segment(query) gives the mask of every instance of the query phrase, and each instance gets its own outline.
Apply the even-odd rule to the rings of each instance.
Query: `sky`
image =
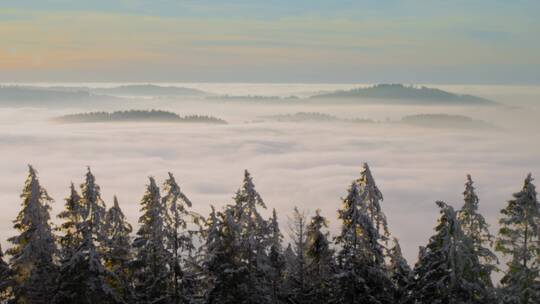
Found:
[[[540,9],[540,1],[470,0],[466,1],[418,0],[359,1],[283,0],[230,0],[226,1],[206,0],[191,1],[173,0],[106,0],[84,1],[52,0],[2,0],[0,4],[0,82],[69,81],[121,81],[144,82],[180,81],[213,82],[368,82],[444,83],[451,84],[540,84],[540,20],[536,17]]]

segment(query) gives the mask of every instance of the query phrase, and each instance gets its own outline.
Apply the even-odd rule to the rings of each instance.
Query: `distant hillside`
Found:
[[[46,88],[23,86],[0,86],[0,106],[48,106],[52,104],[61,105],[80,104],[90,100],[97,101],[105,99],[112,99],[102,96],[92,96],[89,91],[80,89],[65,90],[53,88]]]
[[[476,128],[485,129],[492,128],[495,127],[483,121],[473,119],[469,117],[460,115],[438,114],[418,114],[416,115],[412,115],[406,116],[401,119],[401,122],[407,124],[425,127],[440,128]]]
[[[374,121],[367,119],[345,119],[334,116],[327,114],[315,112],[298,112],[294,114],[283,114],[277,115],[263,116],[262,118],[273,120],[281,122],[344,122],[367,123],[371,123]]]
[[[380,84],[365,88],[357,88],[349,90],[343,90],[311,96],[312,99],[378,99],[385,100],[392,103],[398,103],[398,101],[403,101],[421,103],[431,103],[435,102],[448,104],[477,105],[492,105],[496,104],[495,102],[484,98],[470,95],[461,95],[448,92],[435,88],[407,86],[400,84]]]
[[[82,123],[105,122],[167,122],[190,123],[224,124],[228,123],[221,119],[215,117],[198,115],[183,116],[183,117],[171,112],[166,111],[154,110],[149,111],[143,110],[130,110],[128,111],[104,112],[97,112],[70,114],[55,118],[54,121],[64,123]]]
[[[209,96],[205,99],[214,100],[237,101],[274,101],[278,100],[287,101],[300,99],[296,96],[289,96],[285,97],[275,96],[250,95],[249,95],[222,95],[218,96]]]
[[[100,94],[119,96],[202,96],[206,94],[205,92],[196,89],[190,88],[170,86],[161,86],[149,84],[142,84],[140,85],[125,85],[116,87],[108,88],[95,88],[89,89],[93,92]]]

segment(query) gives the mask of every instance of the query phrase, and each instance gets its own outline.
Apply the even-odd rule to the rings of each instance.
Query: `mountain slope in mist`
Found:
[[[355,100],[370,99],[384,100],[385,103],[411,103],[424,104],[428,103],[469,105],[495,105],[495,102],[484,98],[471,95],[466,95],[456,94],[438,89],[434,88],[407,86],[400,84],[379,84],[365,88],[357,88],[349,90],[343,90],[327,93],[323,93],[310,97],[313,99],[353,99]]]
[[[202,96],[206,94],[205,92],[196,89],[183,87],[171,86],[161,86],[150,84],[134,84],[132,85],[124,85],[115,87],[107,88],[95,88],[89,89],[93,92],[100,94],[118,96]]]

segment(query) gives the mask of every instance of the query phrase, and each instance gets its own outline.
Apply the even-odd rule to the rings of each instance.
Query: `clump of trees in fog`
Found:
[[[50,205],[52,199],[38,180],[37,173],[31,166],[21,196],[21,209],[13,223],[17,234],[9,239],[8,258],[0,252],[0,298],[7,303],[258,303],[327,303],[368,304],[493,303],[526,304],[540,303],[540,241],[539,236],[540,206],[531,174],[527,176],[522,187],[501,211],[500,228],[497,236],[492,235],[484,218],[479,212],[479,201],[470,175],[466,180],[463,207],[458,210],[441,201],[437,202],[440,214],[434,233],[425,247],[420,247],[417,262],[411,267],[402,255],[399,242],[391,233],[382,207],[383,197],[368,166],[364,164],[359,178],[351,182],[337,212],[341,228],[334,237],[329,234],[327,218],[318,210],[311,216],[295,208],[286,230],[289,236],[286,242],[275,209],[267,219],[260,212],[268,207],[256,189],[251,175],[246,170],[242,183],[230,203],[219,209],[212,206],[210,214],[205,217],[191,210],[192,204],[171,173],[161,186],[154,178],[150,177],[140,204],[141,215],[136,230],[127,222],[116,196],[111,207],[107,208],[93,174],[89,168],[80,187],[71,184],[64,209],[58,216],[60,223],[56,226],[50,222]],[[505,269],[500,285],[492,283],[492,273],[499,268]],[[506,267],[500,267],[492,246],[507,259]]]
[[[212,116],[204,115],[193,115],[181,116],[173,112],[158,110],[128,110],[126,111],[104,112],[95,112],[71,114],[66,115],[55,118],[55,121],[63,123],[83,123],[106,122],[158,122],[199,123],[222,124],[226,124],[226,121]]]

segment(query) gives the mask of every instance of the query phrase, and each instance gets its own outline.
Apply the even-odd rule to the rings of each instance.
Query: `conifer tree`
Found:
[[[496,249],[511,260],[507,263],[507,270],[501,281],[502,287],[503,303],[508,304],[531,304],[540,302],[539,269],[540,250],[539,237],[540,211],[540,205],[537,199],[537,192],[530,173],[526,178],[521,191],[513,194],[513,199],[509,200],[505,209],[501,210],[502,217],[499,222],[501,226],[496,243]]]
[[[353,182],[348,191],[348,195],[343,201],[343,207],[339,211],[339,217],[342,221],[342,227],[340,235],[336,238],[336,242],[340,249],[337,255],[338,269],[338,285],[339,291],[337,301],[341,303],[372,303],[376,304],[383,303],[393,303],[392,294],[392,285],[386,274],[384,263],[383,247],[379,243],[380,237],[372,218],[376,221],[375,213],[369,213],[370,204],[365,204],[366,195],[362,195],[359,191],[358,182]],[[365,189],[362,193],[366,193]]]
[[[293,216],[289,220],[289,236],[292,243],[292,259],[288,265],[286,282],[288,293],[287,298],[294,303],[308,303],[309,299],[309,291],[307,267],[307,235],[308,231],[306,214],[295,207],[293,211]]]
[[[135,289],[137,298],[140,303],[170,303],[170,298],[167,292],[169,285],[170,274],[168,263],[170,260],[170,255],[165,246],[166,238],[165,224],[166,208],[162,202],[159,189],[153,177],[149,177],[149,183],[141,201],[141,212],[143,213],[139,219],[140,226],[133,244],[136,251],[136,257],[133,264],[134,268]]]
[[[492,286],[491,275],[492,271],[496,268],[497,258],[489,247],[493,245],[493,241],[494,237],[490,234],[488,225],[485,219],[478,211],[479,203],[479,199],[476,193],[471,176],[467,174],[467,180],[465,184],[464,199],[464,205],[458,213],[458,218],[461,224],[463,233],[473,241],[475,252],[479,259],[482,266],[482,276],[488,286]]]
[[[413,278],[413,274],[411,269],[407,262],[403,256],[399,242],[397,238],[393,238],[393,245],[389,252],[390,252],[389,256],[390,260],[389,270],[391,279],[394,286],[394,295],[395,303],[405,303],[409,297],[408,289],[411,285]]]
[[[322,229],[328,229],[327,220],[320,214],[320,210],[317,208],[315,216],[312,217],[307,229],[307,242],[306,246],[307,268],[309,291],[309,303],[327,303],[331,301],[335,288],[333,278],[335,274],[335,269],[333,251],[330,247],[329,233]]]
[[[132,302],[134,298],[133,290],[131,280],[131,273],[129,268],[132,258],[130,233],[132,232],[132,227],[127,221],[119,205],[117,197],[114,195],[113,205],[107,212],[105,219],[105,233],[106,237],[103,246],[103,252],[104,264],[107,269],[115,275],[115,279],[109,282],[119,296],[127,302]]]
[[[201,216],[188,209],[192,207],[191,202],[181,190],[172,173],[169,173],[169,178],[165,181],[163,189],[165,193],[163,197],[163,204],[166,208],[166,215],[165,220],[166,228],[167,242],[171,255],[170,266],[172,277],[172,285],[171,289],[172,303],[176,304],[181,303],[189,303],[195,292],[194,287],[195,274],[187,272],[183,266],[187,264],[183,259],[183,255],[187,260],[195,249],[194,238],[198,236],[200,229],[196,229],[192,225],[199,226],[202,219]]]
[[[285,262],[282,250],[281,244],[283,236],[280,230],[276,210],[273,208],[272,217],[270,221],[271,242],[269,256],[270,273],[270,277],[272,288],[272,303],[275,304],[279,303],[279,299],[282,293],[282,284],[283,274],[285,267]]]
[[[206,244],[205,242],[206,254],[204,266],[208,277],[208,291],[206,297],[206,303],[213,304],[224,304],[247,303],[250,298],[249,291],[245,282],[249,277],[245,265],[240,254],[240,245],[238,241],[240,234],[239,226],[235,219],[232,207],[228,206],[223,212],[216,213],[213,207],[207,222]]]
[[[70,184],[70,195],[65,200],[65,208],[57,217],[63,221],[56,230],[63,234],[59,237],[60,251],[60,261],[63,262],[70,259],[80,246],[82,241],[82,232],[81,227],[84,216],[83,207],[81,204],[81,198],[76,189],[73,183]]]
[[[442,212],[437,227],[435,228],[436,234],[430,238],[428,245],[421,253],[414,270],[415,280],[411,289],[414,303],[446,303],[453,304],[464,303],[477,304],[490,302],[490,288],[483,279],[481,271],[482,267],[475,252],[473,241],[462,232],[460,223],[453,208],[442,202],[437,202]]]
[[[292,247],[291,243],[288,243],[286,248],[283,253],[284,263],[285,261],[285,266],[283,275],[283,279],[284,283],[282,289],[283,287],[283,291],[284,296],[288,298],[293,292],[292,287],[293,283],[293,278],[296,274],[296,270],[297,258]]]
[[[234,200],[233,211],[234,219],[238,228],[239,256],[247,271],[247,276],[246,281],[240,283],[247,291],[246,303],[255,303],[260,304],[269,302],[269,290],[268,277],[265,270],[269,267],[268,251],[270,246],[269,227],[267,221],[263,219],[258,210],[258,207],[267,209],[260,195],[256,190],[251,176],[249,172],[245,169],[243,183],[240,189],[236,193]]]
[[[94,176],[89,167],[84,181],[81,185],[81,195],[79,205],[81,209],[80,213],[82,220],[77,231],[82,237],[80,244],[74,253],[67,259],[63,260],[60,269],[59,286],[52,303],[61,304],[75,303],[79,304],[102,303],[111,304],[122,303],[122,299],[112,287],[110,283],[117,280],[117,276],[102,265],[103,255],[103,246],[106,240],[104,225],[106,209],[100,193],[100,187],[96,184]]]
[[[39,182],[36,171],[29,165],[29,172],[21,195],[22,201],[22,208],[14,222],[14,227],[20,234],[8,239],[14,246],[6,252],[12,256],[10,262],[14,284],[13,293],[17,303],[49,303],[53,295],[54,289],[54,283],[57,273],[57,267],[54,263],[56,251],[55,241],[50,224],[50,204],[53,200]]]
[[[363,168],[361,172],[360,177],[357,181],[359,195],[366,212],[377,231],[381,243],[386,243],[389,239],[390,234],[388,228],[386,216],[382,210],[381,203],[383,201],[383,197],[382,193],[377,186],[367,163],[363,163]]]
[[[223,224],[220,220],[214,206],[211,204],[211,211],[208,217],[205,219],[202,232],[203,234],[204,241],[201,247],[201,252],[203,256],[202,266],[203,278],[201,286],[206,299],[209,303],[209,295],[212,291],[215,285],[221,285],[217,278],[219,275],[217,267],[220,263],[219,261],[222,257],[222,230]]]

